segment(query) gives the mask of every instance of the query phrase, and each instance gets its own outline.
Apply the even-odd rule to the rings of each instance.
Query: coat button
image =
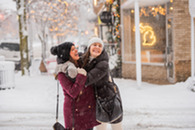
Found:
[[[82,93],[82,89],[80,92],[80,95],[82,95],[83,91]]]
[[[78,111],[78,109],[75,109],[75,111]]]
[[[90,109],[91,107],[89,104],[88,108]]]

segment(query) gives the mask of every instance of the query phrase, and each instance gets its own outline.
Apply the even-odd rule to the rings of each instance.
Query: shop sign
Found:
[[[112,21],[112,17],[111,12],[105,11],[103,11],[100,15],[100,20],[104,23],[111,23]]]

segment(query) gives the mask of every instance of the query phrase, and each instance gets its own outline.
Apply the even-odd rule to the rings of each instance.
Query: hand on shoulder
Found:
[[[82,68],[77,68],[77,71],[78,73],[83,75],[86,76],[87,74],[86,70]]]
[[[77,73],[77,69],[74,64],[68,61],[63,64],[60,64],[56,66],[55,74],[57,75],[59,72],[63,72],[64,73],[69,77],[73,79],[77,76],[78,72]]]

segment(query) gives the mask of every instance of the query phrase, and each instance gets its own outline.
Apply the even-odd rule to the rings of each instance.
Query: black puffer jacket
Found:
[[[91,62],[87,63],[85,67],[84,68],[87,72],[87,77],[86,86],[92,85],[92,86],[97,88],[98,95],[103,98],[105,97],[112,96],[113,93],[109,93],[110,91],[108,90],[109,82],[109,64],[108,60],[109,60],[107,52],[104,49],[101,54],[101,55],[96,58],[94,58]]]
[[[87,64],[84,68],[87,72],[87,77],[86,86],[92,85],[93,87],[97,89],[98,96],[102,98],[108,97],[112,97],[114,93],[111,90],[110,92],[110,88],[112,88],[112,86],[109,81],[109,61],[108,63],[109,58],[107,53],[104,49],[101,54],[101,55],[96,58],[94,58],[91,62],[87,63]],[[122,121],[123,117],[122,115],[120,118],[113,122],[111,123],[117,123]]]

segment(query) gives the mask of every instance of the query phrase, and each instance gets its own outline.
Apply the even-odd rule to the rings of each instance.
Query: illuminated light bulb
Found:
[[[28,1],[28,5],[29,4],[33,1],[30,1],[32,0]]]
[[[68,4],[65,0],[64,3],[67,7],[68,5]]]
[[[31,10],[31,13],[35,13],[35,11],[33,10]]]
[[[107,3],[110,3],[110,0],[106,0]]]
[[[97,6],[97,0],[94,0],[94,6]]]
[[[134,13],[134,10],[131,10],[131,13]]]
[[[85,34],[88,35],[88,31],[85,31]]]
[[[173,7],[170,7],[170,10],[173,10]]]
[[[98,28],[96,27],[95,26],[94,31],[95,35],[98,36]]]

